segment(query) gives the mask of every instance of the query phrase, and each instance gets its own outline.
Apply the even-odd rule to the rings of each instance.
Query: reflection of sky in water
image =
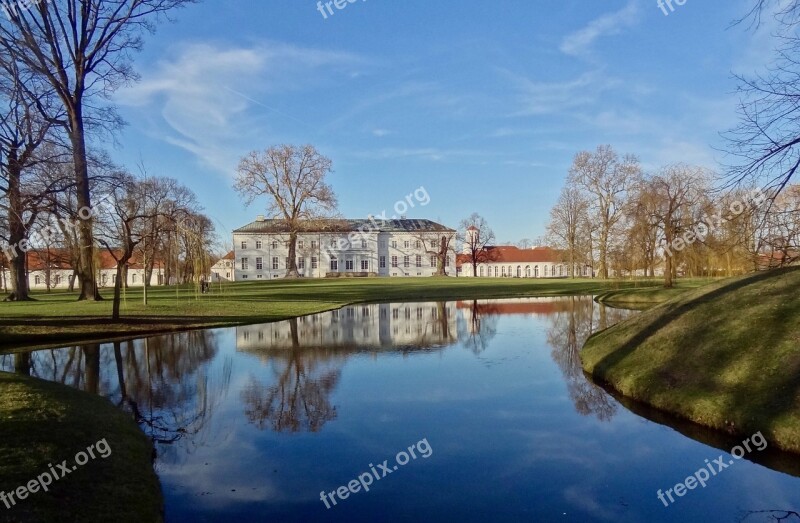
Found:
[[[409,318],[380,305],[360,319],[360,306],[349,320],[343,310],[338,322],[319,316],[313,336],[310,322],[180,334],[119,347],[128,395],[134,399],[140,416],[151,418],[145,430],[167,443],[158,444],[157,470],[164,487],[168,521],[702,521],[737,521],[745,510],[800,508],[800,479],[743,460],[711,480],[706,489],[692,491],[667,510],[656,497],[656,490],[670,488],[722,452],[629,412],[601,389],[586,381],[580,369],[578,350],[590,333],[620,320],[627,312],[600,309],[589,298],[518,300],[505,305],[496,303],[426,304],[420,319],[413,304]],[[319,499],[320,491],[334,489],[425,437],[434,450],[429,460],[419,459],[328,511]],[[91,383],[76,370],[93,365],[79,350],[34,353],[31,373],[86,389]],[[123,399],[113,344],[100,349],[98,392],[131,409]],[[11,357],[1,357],[3,368],[13,368]],[[413,350],[416,335],[423,350]]]

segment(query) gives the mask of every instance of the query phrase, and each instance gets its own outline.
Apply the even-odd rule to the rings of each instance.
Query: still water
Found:
[[[34,352],[27,356],[0,356],[0,369],[27,373],[105,396],[132,414],[154,442],[158,453],[155,464],[164,491],[167,521],[316,522],[407,522],[770,521],[800,507],[800,459],[768,450],[745,456],[666,507],[656,493],[671,488],[721,456],[730,461],[729,450],[739,441],[677,421],[611,395],[582,375],[578,350],[589,335],[635,313],[602,307],[587,297],[365,305],[274,324],[184,333],[129,341]]]

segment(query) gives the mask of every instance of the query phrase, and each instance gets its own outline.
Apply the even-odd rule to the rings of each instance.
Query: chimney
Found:
[[[255,221],[262,222],[266,221],[266,220],[264,215],[258,215]]]

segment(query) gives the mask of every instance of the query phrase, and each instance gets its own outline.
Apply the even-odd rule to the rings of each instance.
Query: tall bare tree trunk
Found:
[[[23,216],[24,211],[20,185],[22,169],[16,157],[16,151],[10,150],[8,157],[8,199],[9,209],[8,213],[9,243],[13,250],[10,256],[11,293],[5,301],[25,301],[30,299],[26,270],[26,253],[20,249],[21,242],[27,239]]]
[[[83,115],[81,106],[79,102],[72,107],[70,122],[70,136],[75,174],[77,201],[80,216],[80,209],[91,209],[91,200]],[[80,255],[79,277],[81,286],[79,300],[85,300],[94,301],[102,299],[98,291],[94,270],[93,255],[94,251],[93,220],[90,218],[78,220]]]

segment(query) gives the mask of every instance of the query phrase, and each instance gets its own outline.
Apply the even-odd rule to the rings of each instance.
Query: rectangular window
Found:
[[[262,249],[262,241],[260,240],[256,240],[255,245],[256,245],[256,249],[258,250]]]
[[[278,270],[279,266],[279,261],[278,257],[273,257],[272,260],[272,269],[274,270]]]
[[[369,269],[369,261],[367,260],[362,260],[361,263],[361,270],[364,271],[368,271]]]
[[[397,241],[392,241],[391,244],[392,248],[395,249],[397,248]]]
[[[317,248],[317,241],[313,240],[311,242],[311,248],[312,250],[316,250]]]
[[[37,275],[36,277],[35,275],[35,283],[36,285],[40,285],[41,283],[41,277]]]
[[[244,257],[245,258],[241,258],[241,270],[248,270],[248,266],[249,262],[248,258]]]
[[[421,243],[418,239],[415,243],[415,247],[416,249],[420,249],[421,247]]]
[[[354,270],[354,261],[351,259],[347,259],[346,262],[346,269],[347,271],[351,271]]]
[[[362,240],[361,243],[361,247],[362,249],[366,249],[367,247],[367,242],[366,240]]]
[[[421,255],[417,255],[416,258],[416,266],[417,268],[421,268],[422,266],[422,257]]]
[[[445,259],[445,267],[450,267],[450,258],[448,255]]]
[[[132,283],[136,283],[137,281],[137,276],[136,274],[132,274]]]
[[[430,243],[431,248],[435,248],[434,249],[438,247],[437,241],[435,240],[431,240]]]
[[[433,255],[430,258],[430,264],[431,268],[436,268],[437,266],[437,256]]]
[[[317,269],[318,267],[318,261],[317,257],[312,257],[311,259],[311,263],[312,269]]]
[[[330,268],[332,272],[337,272],[338,270],[338,259],[334,257],[333,257],[330,262]]]
[[[246,241],[242,241],[241,244],[241,249],[245,250],[246,248],[247,250],[247,243]]]
[[[298,269],[304,270],[305,268],[305,258],[299,258],[298,261]]]
[[[393,268],[397,268],[398,266],[398,257],[396,256],[392,256],[392,266]]]
[[[380,256],[380,268],[384,269],[385,267],[386,269],[386,256]]]
[[[410,256],[404,256],[404,268],[409,268],[410,266]]]
[[[263,270],[263,258],[261,257],[257,257],[256,260],[256,270]]]
[[[304,247],[304,242],[305,241],[301,240],[299,242],[298,240],[298,245],[297,245],[299,249],[303,249]]]
[[[278,248],[278,243],[277,241],[273,241],[272,244],[272,249],[275,250]]]
[[[404,248],[407,249],[410,247],[410,243],[409,241],[405,241],[404,244]]]

